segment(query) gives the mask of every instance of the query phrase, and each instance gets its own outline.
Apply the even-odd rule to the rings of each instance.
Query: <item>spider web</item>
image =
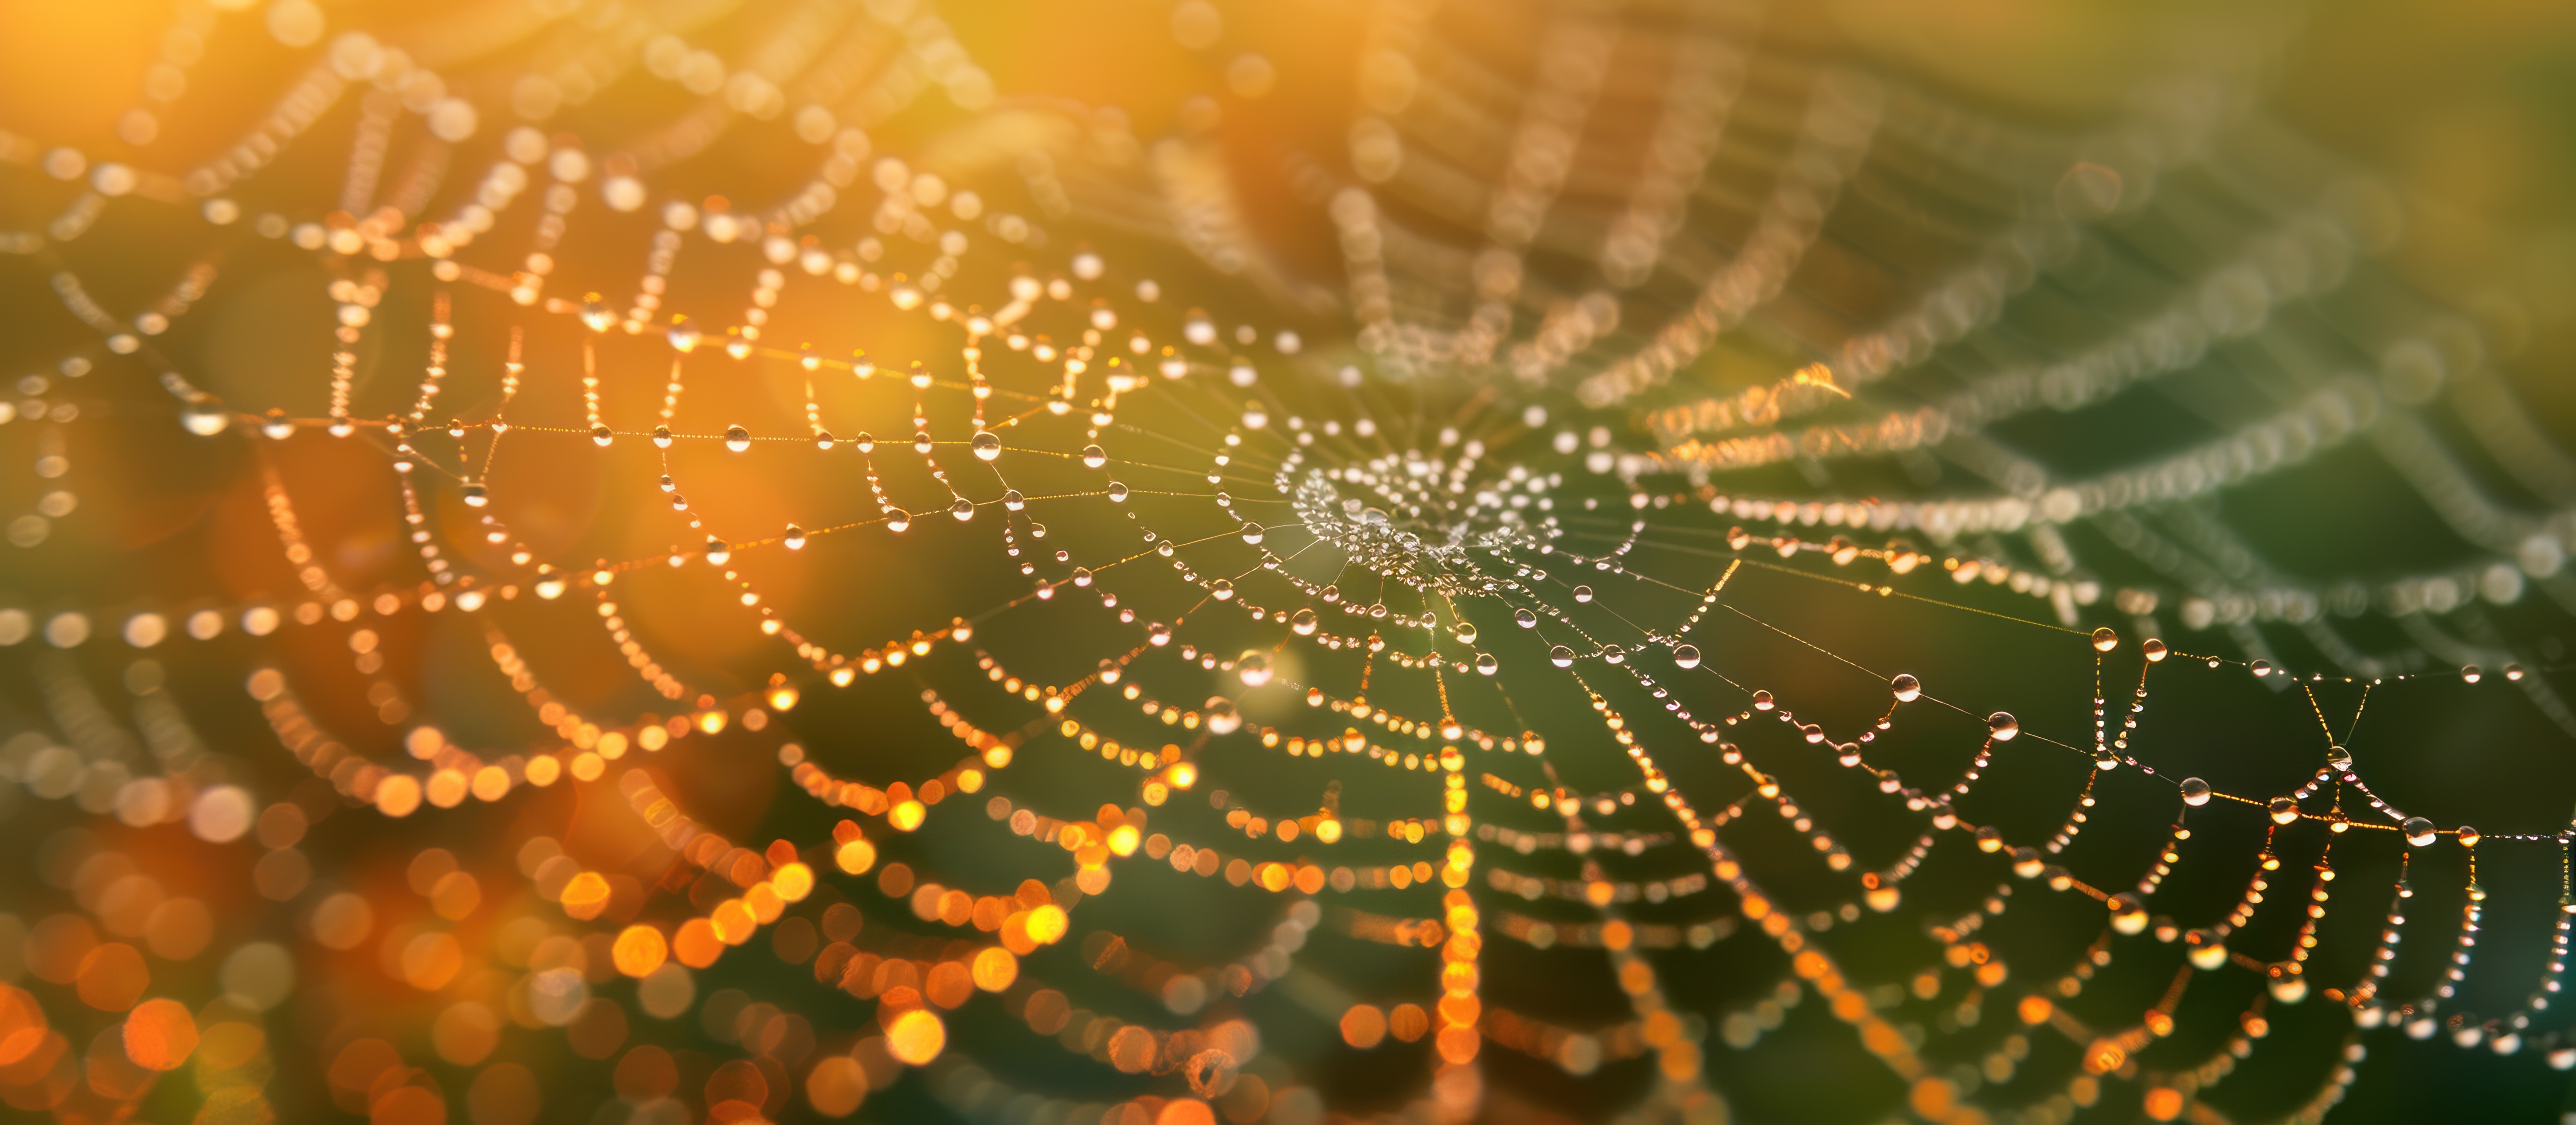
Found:
[[[276,107],[191,166],[130,157],[182,103],[166,82],[88,149],[10,136],[15,198],[54,217],[11,238],[73,322],[26,317],[49,351],[8,428],[47,484],[10,535],[44,566],[0,624],[11,664],[12,833],[42,846],[1,937],[28,974],[0,997],[0,1094],[71,1120],[142,1106],[228,1122],[359,1111],[380,1119],[951,1117],[1014,1122],[1390,1119],[2319,1119],[2370,1084],[2475,1073],[2477,1105],[2531,1104],[2576,1060],[2556,1010],[2569,926],[2563,771],[2530,758],[2569,728],[2534,590],[2563,605],[2568,463],[2512,400],[2482,331],[2378,266],[2404,205],[2262,118],[2241,75],[2188,61],[2088,131],[2034,127],[1825,50],[1754,6],[1531,9],[1485,29],[1425,5],[1383,5],[1360,30],[1359,116],[1342,154],[1287,156],[1283,186],[1338,243],[1344,295],[1308,283],[1216,136],[1187,126],[1145,145],[1118,114],[994,97],[996,82],[927,8],[761,7],[697,29],[621,9],[555,5],[518,42],[474,46],[475,16],[321,36],[289,0],[257,28],[190,6],[161,50],[226,79],[292,56]],[[2365,479],[2416,498],[2443,567],[2294,567],[2234,497],[2317,504]]]

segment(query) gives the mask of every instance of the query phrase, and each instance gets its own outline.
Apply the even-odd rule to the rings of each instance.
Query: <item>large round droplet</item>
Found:
[[[1271,655],[1266,651],[1250,650],[1242,654],[1236,662],[1235,669],[1237,675],[1247,687],[1259,687],[1269,682],[1274,675]]]
[[[1917,677],[1909,673],[1899,673],[1891,679],[1891,689],[1895,699],[1901,702],[1911,702],[1921,696],[1921,686]]]
[[[2428,819],[2420,816],[2407,818],[2401,825],[2401,830],[2410,845],[2421,847],[2431,845],[2437,836],[2434,824]]]
[[[900,508],[890,508],[887,512],[887,526],[891,532],[900,533],[907,531],[911,523],[910,513]]]
[[[2518,681],[2524,677],[2524,669],[2517,663],[2507,663],[2503,669],[2504,676],[2510,681]]]
[[[2257,677],[2267,677],[2273,672],[2273,667],[2268,660],[2258,659],[2251,662],[2250,669],[2253,675]]]
[[[1082,452],[1083,463],[1088,467],[1097,469],[1105,465],[1107,459],[1105,452],[1098,444],[1092,444],[1085,447]]]
[[[613,433],[609,427],[603,424],[594,426],[590,432],[595,445],[605,448],[613,442]]]
[[[668,426],[656,426],[651,433],[651,440],[656,447],[667,449],[673,444],[673,435]]]
[[[1700,665],[1702,658],[1700,651],[1693,645],[1683,644],[1673,649],[1673,659],[1676,666],[1683,669],[1694,669]]]
[[[702,334],[696,326],[678,317],[667,331],[668,342],[674,349],[685,353],[693,350],[702,340]]]
[[[1463,644],[1473,644],[1479,636],[1479,632],[1473,622],[1459,621],[1453,632],[1457,639]]]
[[[1265,530],[1261,524],[1250,522],[1246,522],[1241,529],[1241,536],[1244,542],[1257,545],[1263,541]]]
[[[2207,804],[2212,796],[2212,787],[2203,779],[2196,777],[2186,777],[2180,784],[2181,796],[2186,804],[2195,807]]]
[[[2353,759],[2350,751],[2341,745],[2329,746],[2327,754],[2327,762],[2329,766],[2338,771],[2349,771],[2352,767]]]
[[[2148,662],[2159,662],[2165,659],[2169,653],[2168,647],[2161,639],[2150,638],[2142,643],[2141,650]]]
[[[1006,509],[1012,511],[1024,510],[1026,503],[1025,497],[1016,489],[1007,489],[1003,495],[1002,502]]]
[[[1516,609],[1514,615],[1516,624],[1520,627],[1525,629],[1534,628],[1538,619],[1534,612],[1526,608]]]
[[[1578,603],[1588,603],[1593,600],[1593,590],[1587,585],[1579,585],[1573,588],[1573,596]]]
[[[2480,681],[2483,675],[2481,667],[2475,664],[2469,664],[2462,667],[2460,673],[2464,682],[2474,684]]]
[[[2019,730],[2017,719],[2010,712],[1998,711],[1988,715],[1990,734],[1995,741],[2009,741],[2017,737]]]
[[[1552,647],[1550,654],[1550,659],[1553,664],[1561,668],[1571,666],[1574,661],[1574,652],[1568,647],[1561,644]]]
[[[2099,652],[2109,652],[2115,649],[2119,642],[2118,634],[2112,628],[2105,626],[2092,631],[2091,644]]]
[[[1172,635],[1169,626],[1159,622],[1155,622],[1148,625],[1148,642],[1157,646],[1169,645]]]
[[[791,550],[800,550],[807,544],[807,534],[799,525],[790,523],[786,528],[784,538],[784,545]]]
[[[1299,635],[1312,636],[1318,631],[1320,623],[1318,615],[1310,608],[1300,608],[1291,615],[1289,622],[1293,631]]]
[[[262,429],[263,434],[273,440],[285,440],[293,436],[296,427],[291,419],[280,408],[271,408],[267,413]]]
[[[1232,599],[1235,593],[1234,583],[1227,579],[1219,578],[1211,582],[1208,588],[1211,595],[1221,601]]]
[[[960,522],[970,521],[975,516],[976,506],[972,501],[963,497],[959,497],[953,501],[949,508],[950,514]]]
[[[183,409],[181,420],[185,429],[196,436],[213,436],[225,430],[230,422],[230,415],[220,404],[209,402],[191,403]]]
[[[1202,709],[1203,722],[1210,733],[1216,735],[1227,735],[1241,728],[1243,721],[1234,701],[1220,697],[1211,697]]]
[[[2463,825],[2456,830],[2456,838],[2462,847],[2475,847],[2482,838],[2482,834],[2472,826]]]
[[[978,430],[971,439],[971,448],[977,458],[989,462],[996,460],[1002,451],[1002,444],[998,436],[987,431]]]
[[[489,504],[488,490],[481,482],[463,484],[460,489],[460,496],[464,503],[471,507],[480,508]]]
[[[1615,644],[1604,645],[1601,652],[1605,660],[1612,664],[1623,664],[1625,660],[1625,651],[1623,647]]]
[[[2272,798],[2267,805],[2267,810],[2270,817],[2276,824],[2287,825],[2296,821],[2299,817],[2296,799],[2286,796]]]
[[[725,443],[728,449],[738,453],[747,451],[750,443],[750,436],[746,428],[739,425],[728,426],[725,435]]]
[[[1112,481],[1105,492],[1110,500],[1122,503],[1130,496],[1130,489],[1122,482]]]
[[[1491,653],[1479,653],[1475,661],[1475,667],[1478,673],[1488,676],[1497,674],[1499,666],[1497,659]]]

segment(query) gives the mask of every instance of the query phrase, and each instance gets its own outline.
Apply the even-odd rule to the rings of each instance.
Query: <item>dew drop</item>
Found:
[[[1172,636],[1169,626],[1162,623],[1157,622],[1149,624],[1147,632],[1149,643],[1158,646],[1166,646],[1170,643]]]
[[[2524,670],[2518,663],[2509,663],[2504,666],[2503,672],[2508,681],[2518,681],[2524,677]]]
[[[2409,817],[2402,823],[2401,830],[2410,845],[2421,847],[2431,845],[2437,837],[2436,829],[2429,819],[2422,817]]]
[[[2471,684],[2479,683],[2483,676],[2482,668],[2475,664],[2468,664],[2461,668],[2460,675],[2464,682]]]
[[[591,436],[596,446],[605,448],[613,442],[613,432],[605,424],[594,426],[591,431]]]
[[[2199,777],[2186,777],[2180,784],[2181,795],[2186,805],[2197,807],[2207,804],[2212,796],[2212,789],[2209,783]]]
[[[2482,838],[2482,834],[2472,826],[2462,825],[2456,831],[2456,838],[2460,846],[2474,848]]]
[[[1694,669],[1700,665],[1702,657],[1700,652],[1694,645],[1682,644],[1673,649],[1673,659],[1676,666],[1683,669]]]
[[[1590,603],[1593,599],[1593,590],[1587,585],[1577,585],[1572,592],[1575,599],[1578,603]]]
[[[2169,654],[2169,650],[2165,643],[2155,638],[2150,638],[2142,643],[2141,650],[2148,662],[2161,662]]]
[[[656,426],[651,434],[651,440],[656,447],[665,449],[670,448],[673,442],[673,435],[668,426]]]
[[[1472,622],[1460,621],[1455,627],[1454,634],[1461,643],[1472,644],[1478,639],[1479,631]]]
[[[1083,463],[1090,468],[1100,468],[1104,466],[1107,460],[1105,452],[1098,444],[1092,444],[1085,447],[1082,452]]]
[[[1490,676],[1497,674],[1499,667],[1496,657],[1489,653],[1479,653],[1475,661],[1475,668],[1479,674]]]
[[[728,449],[738,453],[748,450],[750,443],[750,436],[745,428],[737,425],[727,427],[725,435],[725,443]]]
[[[213,436],[225,430],[230,422],[230,414],[217,402],[193,402],[182,411],[182,424],[189,432],[198,436]]]
[[[1290,622],[1292,630],[1299,635],[1310,636],[1317,632],[1320,624],[1318,615],[1310,608],[1300,608],[1291,615]]]
[[[2259,678],[2268,676],[2273,672],[2273,667],[2268,660],[2257,659],[2251,663],[2250,668],[2253,675]]]
[[[1602,653],[1603,657],[1611,664],[1623,664],[1625,660],[1625,651],[1623,647],[1615,644],[1603,646]]]
[[[1243,653],[1237,660],[1235,666],[1236,674],[1247,687],[1258,687],[1269,683],[1274,673],[1272,658],[1268,652],[1254,650]]]
[[[2299,817],[2296,799],[2286,796],[2272,798],[2267,805],[2267,810],[2270,817],[2276,824],[2287,825],[2296,821]]]
[[[2115,630],[2107,626],[2102,626],[2093,631],[2091,635],[2092,646],[2098,651],[2106,653],[2115,650],[2120,640]]]
[[[971,439],[971,448],[976,457],[987,462],[995,461],[1002,453],[1002,444],[998,436],[988,431],[978,430]]]
[[[1009,489],[1003,494],[1002,503],[1007,510],[1014,511],[1022,511],[1026,505],[1026,501],[1022,494],[1016,489]]]
[[[262,429],[264,435],[273,440],[285,440],[293,435],[295,426],[282,409],[271,408],[267,413]]]
[[[2009,741],[2017,737],[2019,730],[2017,719],[2010,712],[1998,711],[1987,716],[1991,736],[1997,741]]]
[[[460,490],[461,497],[464,503],[471,507],[480,508],[490,503],[486,486],[478,482],[464,484]]]
[[[1560,644],[1552,647],[1550,654],[1550,660],[1556,666],[1561,668],[1570,667],[1574,661],[1574,653],[1569,647]]]
[[[708,564],[721,566],[730,559],[729,546],[719,538],[710,536],[705,542],[705,557]]]
[[[807,539],[806,532],[798,525],[790,523],[785,530],[784,545],[791,550],[801,550],[806,545]]]
[[[1921,686],[1917,677],[1909,673],[1899,673],[1891,679],[1891,689],[1895,698],[1901,702],[1911,702],[1921,696]]]
[[[888,510],[887,517],[887,525],[890,530],[896,533],[901,533],[909,529],[910,523],[910,513],[898,508]]]
[[[1213,735],[1227,735],[1241,728],[1243,721],[1236,704],[1231,700],[1220,697],[1211,697],[1202,708],[1202,717],[1207,730]]]
[[[1209,586],[1209,591],[1212,596],[1221,601],[1231,600],[1236,592],[1233,583],[1227,579],[1220,578],[1212,581]]]
[[[1245,543],[1258,545],[1262,542],[1266,531],[1259,523],[1246,522],[1241,529],[1241,535]]]
[[[585,326],[596,332],[605,332],[615,323],[615,315],[598,293],[589,293],[583,303],[580,317]]]
[[[2352,768],[2353,760],[2351,753],[2342,745],[2329,746],[2327,753],[2327,762],[2329,766],[2338,771],[2347,771]]]
[[[975,516],[976,506],[972,501],[963,497],[959,497],[953,501],[948,510],[951,515],[959,522],[968,522]]]
[[[1112,481],[1108,486],[1107,491],[1108,498],[1115,502],[1123,503],[1130,495],[1130,490],[1124,483]]]
[[[1537,623],[1537,617],[1534,612],[1526,608],[1522,608],[1515,611],[1515,621],[1518,626],[1525,629],[1534,628]]]
[[[833,447],[835,440],[834,436],[828,431],[818,430],[813,437],[818,449],[827,452]]]
[[[1757,689],[1752,696],[1753,704],[1756,710],[1769,711],[1775,708],[1775,699],[1772,693],[1766,689]]]
[[[1071,580],[1076,587],[1089,587],[1093,581],[1093,573],[1087,568],[1077,567],[1072,571]]]
[[[1122,675],[1122,669],[1116,660],[1111,658],[1104,658],[1098,662],[1097,674],[1102,684],[1111,685],[1118,683]]]

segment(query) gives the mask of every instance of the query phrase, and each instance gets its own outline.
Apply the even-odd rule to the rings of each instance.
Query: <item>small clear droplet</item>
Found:
[[[750,436],[745,428],[737,425],[727,427],[725,435],[725,443],[728,449],[738,453],[747,451],[750,444]]]
[[[1911,702],[1921,696],[1921,686],[1917,677],[1909,673],[1899,673],[1891,679],[1891,689],[1895,698],[1902,702]]]
[[[975,515],[975,504],[969,499],[959,497],[953,501],[948,510],[953,517],[960,522],[970,521]]]
[[[2159,639],[2150,638],[2142,643],[2141,650],[2148,662],[2159,662],[2165,659],[2169,652],[2167,645]]]
[[[1534,612],[1526,608],[1522,608],[1515,611],[1515,621],[1518,626],[1525,629],[1534,628],[1537,623],[1537,617]]]
[[[2518,663],[2509,663],[2504,666],[2504,674],[2508,681],[2518,681],[2524,677],[2524,670]]]
[[[2119,642],[2118,634],[2111,627],[2103,626],[2093,631],[2091,637],[2092,646],[2099,652],[2109,652],[2114,650]]]
[[[1002,501],[1006,509],[1012,511],[1019,511],[1025,509],[1026,501],[1022,494],[1016,489],[1009,489],[1003,494]]]
[[[1232,582],[1227,579],[1219,578],[1210,583],[1209,589],[1212,596],[1221,601],[1233,599],[1235,590]]]
[[[987,462],[995,461],[1002,453],[1002,444],[998,436],[989,432],[978,430],[971,439],[971,448],[976,457]]]
[[[1767,711],[1774,709],[1775,705],[1775,699],[1772,693],[1766,689],[1757,689],[1752,696],[1753,704],[1756,710]]]
[[[1108,498],[1115,502],[1123,503],[1130,496],[1130,489],[1122,482],[1112,481],[1106,490]]]
[[[1162,623],[1157,622],[1149,625],[1148,630],[1148,637],[1149,643],[1158,646],[1168,645],[1172,636],[1169,626]]]
[[[2257,677],[2267,677],[2273,672],[2273,667],[2268,660],[2258,659],[2252,662],[2250,669],[2253,675]]]
[[[673,445],[673,432],[666,426],[656,426],[651,434],[651,440],[656,447],[666,449]]]
[[[1676,666],[1683,669],[1693,669],[1699,666],[1702,658],[1701,653],[1694,645],[1682,644],[1673,649],[1673,659]]]
[[[1462,644],[1473,644],[1479,636],[1479,631],[1472,622],[1460,621],[1456,627],[1453,633]]]
[[[785,546],[792,550],[800,550],[806,545],[807,539],[806,532],[798,525],[790,523],[786,528],[784,540]]]
[[[2464,682],[2472,684],[2478,683],[2483,677],[2482,669],[2476,664],[2463,665],[2460,674]]]
[[[2199,777],[2186,777],[2180,784],[2181,797],[2186,804],[2195,807],[2207,804],[2212,796],[2212,789],[2209,783]]]
[[[189,432],[198,436],[211,436],[221,433],[230,425],[230,415],[220,404],[209,402],[190,403],[183,411],[182,424]]]
[[[1587,585],[1577,585],[1572,592],[1576,601],[1580,603],[1589,603],[1593,598],[1593,590]]]
[[[605,424],[592,427],[591,433],[592,439],[596,445],[603,448],[609,446],[613,440],[613,432]]]
[[[1475,661],[1475,669],[1482,675],[1491,676],[1497,674],[1499,666],[1497,659],[1491,653],[1479,653]]]
[[[2482,838],[2482,834],[2474,827],[2463,825],[2456,830],[2456,838],[2459,844],[2464,847],[2475,847]]]
[[[1107,459],[1105,452],[1096,443],[1085,447],[1082,452],[1083,463],[1090,468],[1100,468],[1105,465]]]
[[[1990,714],[1987,719],[1991,736],[1997,741],[2009,741],[2017,737],[2020,731],[2017,720],[2010,712],[1998,711]]]
[[[464,484],[460,490],[462,501],[470,507],[481,508],[490,503],[486,486],[478,482]]]
[[[1243,541],[1249,544],[1260,544],[1263,540],[1265,533],[1263,526],[1257,523],[1247,522],[1242,527],[1241,534]]]
[[[1300,608],[1291,615],[1290,624],[1293,631],[1299,635],[1312,636],[1318,631],[1320,624],[1319,617],[1312,608]]]
[[[1550,660],[1556,666],[1562,668],[1571,666],[1574,661],[1574,653],[1569,647],[1560,644],[1552,647],[1550,654]]]

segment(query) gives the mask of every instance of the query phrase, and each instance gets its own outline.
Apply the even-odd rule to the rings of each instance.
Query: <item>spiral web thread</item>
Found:
[[[327,1100],[393,1121],[565,1111],[489,1043],[556,1028],[639,1120],[847,1114],[913,1089],[974,1120],[1314,1122],[1327,1113],[1463,1120],[1541,1095],[1509,1071],[1523,1057],[1572,1076],[1584,1115],[1721,1121],[1770,1033],[1812,998],[1890,1091],[1886,1111],[1939,1120],[2059,1121],[2107,1100],[2159,1118],[2322,1117],[2355,1081],[2373,1030],[2571,1066],[2555,1012],[2571,915],[2556,910],[2536,982],[2476,982],[2481,854],[2555,850],[2555,874],[2502,892],[2566,902],[2566,835],[2433,826],[2373,792],[2346,749],[2371,696],[2429,691],[2434,661],[2569,718],[2477,605],[2562,593],[2563,513],[2490,498],[2427,416],[2439,408],[2535,499],[2571,503],[2568,462],[2518,413],[2468,319],[2334,305],[2391,237],[2393,198],[2322,164],[2244,104],[2245,75],[2183,72],[2094,134],[2058,135],[1975,114],[1882,74],[1777,62],[1754,6],[1694,5],[1648,15],[1545,8],[1525,94],[1419,4],[1386,4],[1368,25],[1348,178],[1293,156],[1290,177],[1341,236],[1352,347],[1178,309],[1300,291],[1234,207],[1237,188],[1203,136],[1140,144],[1111,118],[1006,104],[936,16],[901,4],[762,10],[723,57],[635,10],[551,7],[520,55],[463,38],[472,21],[322,39],[291,0],[265,26],[311,65],[240,142],[184,172],[10,136],[17,197],[68,204],[12,241],[92,337],[20,390],[40,478],[69,477],[71,436],[177,399],[189,439],[241,445],[297,596],[179,609],[0,609],[0,631],[52,722],[7,743],[11,777],[132,829],[180,821],[256,887],[177,895],[92,835],[67,908],[11,936],[38,977],[0,997],[0,1080],[12,1105],[90,1120],[153,1097],[157,1073],[193,1066],[206,1120],[256,1120]],[[2214,519],[2210,495],[2364,438],[2482,560],[2436,574],[2306,581],[2286,577]],[[321,262],[338,319],[318,412],[217,399],[153,343],[264,242]],[[2216,439],[2104,475],[2065,481],[1982,431],[2043,405],[2071,411],[2194,368],[2235,340],[2271,347],[2277,410],[2211,417]],[[1849,593],[1872,614],[2000,624],[2012,645],[2090,659],[2091,736],[1957,699],[1778,609]],[[997,535],[1023,593],[871,646],[761,587],[867,537],[965,556]],[[2285,794],[2221,792],[2134,751],[2152,686],[2249,673],[2317,722],[2322,765]],[[654,460],[659,486],[618,518],[674,529],[671,551],[585,565],[520,538],[504,447]],[[319,952],[382,945],[395,982],[440,1000],[438,1028],[335,1037],[310,1091],[274,1089],[286,973],[378,975]],[[1800,262],[1868,240],[1874,201],[1925,190],[1939,168],[1978,186],[1919,262],[1880,259],[1909,299],[1845,332],[1792,283]],[[419,568],[367,586],[335,574],[287,452],[320,444],[386,462]],[[466,746],[386,655],[406,617],[471,637],[548,733],[525,750]],[[113,315],[76,269],[83,236],[126,209],[193,210],[214,235],[143,312]],[[766,846],[709,827],[657,759],[696,754],[782,769],[831,824]],[[629,810],[663,847],[621,866],[556,840],[408,833],[561,786]],[[649,187],[732,130],[769,129],[817,169],[771,207],[720,211]],[[2173,264],[2156,301],[2100,306],[2101,338],[2061,352],[2004,319],[2041,275]],[[755,689],[668,652],[623,592],[667,579],[772,641]],[[676,83],[705,101],[595,157],[585,138],[489,124],[505,108],[548,117],[617,81]],[[277,743],[328,789],[273,787],[275,750],[217,753],[162,681],[200,663],[245,686]],[[729,516],[726,459],[865,478],[858,510],[769,530]],[[1276,917],[1249,946],[1206,957],[1088,919],[1138,883],[1159,900]],[[960,742],[951,766],[901,773],[884,744],[796,728],[830,692],[926,712]],[[1845,461],[1937,455],[1996,485],[1986,499],[1889,500],[1834,484]],[[531,634],[604,630],[658,710],[556,685]],[[799,302],[948,342],[914,357],[771,342],[760,329]],[[1551,1001],[1485,971],[1503,945],[1607,967],[1622,1015]],[[296,847],[325,815],[384,818],[417,896],[354,892],[366,859]],[[333,730],[313,687],[269,649],[302,634],[347,654],[381,730]],[[258,211],[259,170],[324,120],[352,123],[338,203],[294,183]],[[867,131],[910,112],[979,156],[946,180],[875,149]],[[676,1095],[656,1029],[694,1010],[732,1058]],[[1679,376],[1727,347],[1822,360],[1726,395]],[[1173,240],[1201,260],[1170,292],[1075,238]],[[719,335],[666,307],[694,275],[754,284],[740,323]],[[811,980],[698,995],[764,938]],[[747,371],[800,389],[803,427],[752,432]],[[1405,984],[1372,992],[1320,952],[1409,947]],[[1414,1078],[1344,1101],[1356,1053],[1412,1051]],[[1840,674],[1841,698],[1775,696],[1762,673],[1811,658]],[[642,230],[644,273],[630,300],[569,299],[557,279],[631,270]],[[156,658],[120,661],[134,729],[111,714],[91,662],[118,642]],[[426,320],[418,377],[371,339],[413,308]],[[53,485],[11,537],[32,551],[78,506]],[[221,42],[235,16],[183,5],[171,44]],[[1031,617],[1112,638],[1072,656],[1012,624]],[[1643,143],[1590,131],[1623,98],[1654,109]],[[211,954],[203,898],[264,911]],[[2365,653],[2328,616],[2396,624],[2407,643]],[[149,148],[164,82],[106,147]],[[2166,603],[2221,653],[2152,640]],[[1068,803],[1065,779],[1107,776],[1132,799]],[[1084,1057],[1079,1081],[1039,1080],[1028,1050]],[[2216,908],[2174,897],[2173,876],[2237,885]],[[2107,595],[2130,629],[2084,628],[2113,573],[2140,572]],[[1754,470],[1788,462],[1815,487],[1775,496]],[[2187,230],[2192,254],[2148,242],[2149,212]],[[2466,990],[2520,999],[2504,1016],[2468,1016]],[[1758,169],[1762,192],[1704,180],[1718,167]],[[511,980],[477,995],[467,961]]]

